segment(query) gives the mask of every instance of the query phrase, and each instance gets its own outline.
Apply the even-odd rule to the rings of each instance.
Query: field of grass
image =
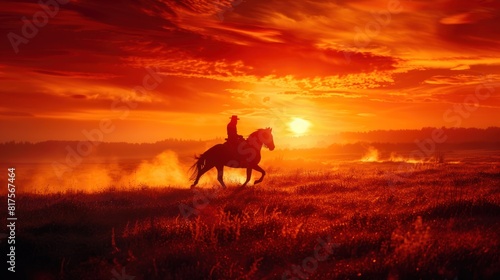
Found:
[[[112,189],[96,193],[18,194],[17,261],[16,276],[25,279],[303,279],[500,279],[500,168],[490,164],[442,164],[414,165],[401,169],[401,163],[351,163],[332,169],[272,169],[262,184],[241,189],[233,184],[226,189],[220,189],[207,183],[195,191],[177,187],[151,188],[146,186],[132,190]],[[2,252],[7,251],[6,242],[1,242]]]

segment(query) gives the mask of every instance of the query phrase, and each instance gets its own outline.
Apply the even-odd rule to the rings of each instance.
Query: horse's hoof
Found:
[[[261,183],[263,181],[257,180],[254,182],[254,185]]]

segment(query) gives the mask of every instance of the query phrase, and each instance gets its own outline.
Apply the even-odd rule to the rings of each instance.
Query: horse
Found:
[[[218,170],[217,179],[223,188],[226,188],[223,178],[223,172],[224,166],[235,168],[246,168],[246,180],[241,187],[244,187],[250,180],[252,170],[260,171],[261,177],[253,183],[256,184],[261,183],[266,173],[262,168],[258,165],[261,159],[261,150],[262,146],[266,147],[272,152],[275,148],[272,132],[272,128],[259,129],[249,135],[247,139],[235,144],[227,142],[223,144],[218,144],[213,146],[198,157],[195,157],[196,161],[190,169],[194,170],[190,179],[194,181],[190,188],[194,188],[198,183],[201,176],[214,167]]]

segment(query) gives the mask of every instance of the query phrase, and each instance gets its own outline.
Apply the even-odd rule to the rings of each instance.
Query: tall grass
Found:
[[[23,194],[19,199],[19,220],[22,225],[18,232],[20,275],[30,278],[45,276],[62,279],[114,279],[113,271],[134,276],[138,279],[281,279],[283,272],[311,255],[317,243],[317,238],[330,236],[334,244],[339,244],[327,260],[320,263],[309,279],[455,279],[494,279],[500,275],[500,246],[498,217],[500,213],[499,170],[490,166],[482,166],[481,170],[454,165],[437,164],[426,168],[421,167],[396,185],[388,183],[385,173],[394,171],[394,165],[375,163],[349,166],[334,170],[294,170],[289,172],[281,170],[271,173],[261,185],[241,189],[234,187],[222,190],[197,214],[185,220],[178,211],[179,202],[189,204],[193,198],[192,190],[171,188],[161,189],[144,188],[126,191],[114,190],[91,194],[77,193],[42,195]]]

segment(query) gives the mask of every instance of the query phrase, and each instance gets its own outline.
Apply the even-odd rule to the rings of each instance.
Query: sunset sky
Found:
[[[275,135],[294,136],[288,125],[297,119],[309,122],[305,135],[325,135],[343,131],[419,128],[427,126],[474,127],[500,126],[500,1],[476,0],[399,1],[393,0],[316,1],[250,0],[243,1],[181,0],[137,0],[131,1],[73,0],[59,6],[32,38],[23,38],[23,27],[38,13],[38,20],[43,21],[44,10],[37,0],[23,1],[2,1],[0,57],[0,117],[1,141],[85,140],[84,130],[100,129],[101,120],[108,119],[113,131],[104,133],[104,141],[151,142],[169,138],[206,139],[225,136],[226,125],[231,115],[239,115],[239,133],[247,135],[258,128],[272,126]]]

